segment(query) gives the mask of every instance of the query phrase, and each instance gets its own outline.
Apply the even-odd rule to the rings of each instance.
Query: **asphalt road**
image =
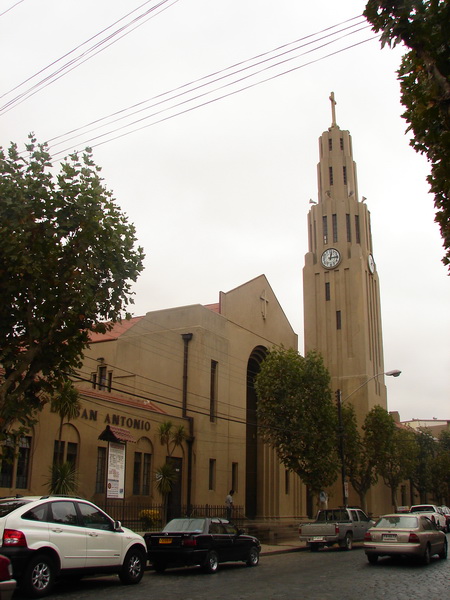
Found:
[[[444,560],[434,557],[428,567],[402,560],[380,559],[377,565],[369,565],[361,546],[349,552],[333,548],[314,553],[303,551],[263,556],[258,567],[249,568],[242,564],[222,564],[215,575],[206,575],[197,568],[181,569],[169,569],[161,576],[150,570],[146,572],[141,583],[136,586],[122,586],[116,576],[88,578],[75,583],[60,582],[51,596],[51,600],[160,600],[380,600],[444,600],[450,596],[450,560]],[[22,598],[20,594],[16,592],[16,599]]]

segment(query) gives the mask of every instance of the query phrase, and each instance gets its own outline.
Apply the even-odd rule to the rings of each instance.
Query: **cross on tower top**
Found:
[[[334,92],[331,92],[330,96],[329,98],[331,102],[332,114],[332,127],[336,126],[336,112],[335,107],[337,103],[335,100]]]

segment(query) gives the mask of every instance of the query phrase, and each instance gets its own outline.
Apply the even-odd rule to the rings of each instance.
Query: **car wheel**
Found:
[[[212,550],[207,553],[203,566],[203,570],[206,572],[211,574],[216,572],[219,564],[218,557],[217,553],[213,550]]]
[[[431,560],[431,554],[430,547],[431,546],[427,545],[424,552],[422,559],[423,564],[428,565],[430,564]]]
[[[369,563],[372,564],[376,564],[378,560],[378,555],[370,553],[371,554],[367,554],[367,558]]]
[[[44,554],[38,554],[31,559],[26,568],[21,582],[21,586],[25,593],[30,596],[35,598],[39,598],[49,594],[53,587],[56,573],[56,569],[53,560],[48,556]]]
[[[442,551],[439,554],[439,558],[443,559],[447,559],[448,555],[448,544],[447,539],[445,539]]]
[[[157,561],[153,562],[153,567],[156,573],[163,574],[166,569],[167,565],[165,562],[161,561]]]
[[[344,544],[343,542],[342,548],[345,550],[352,550],[353,544],[353,539],[351,534],[349,533],[347,533],[344,539]]]
[[[247,566],[252,567],[257,566],[259,563],[259,554],[258,549],[254,546],[252,546],[249,551],[246,563]]]
[[[147,558],[144,550],[138,547],[136,547],[129,550],[126,555],[119,575],[120,581],[124,584],[136,584],[140,582],[143,576]]]

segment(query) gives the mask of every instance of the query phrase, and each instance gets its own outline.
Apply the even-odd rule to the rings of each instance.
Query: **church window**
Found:
[[[333,167],[330,166],[329,169],[329,182],[330,186],[333,185]]]
[[[96,472],[95,493],[105,493],[106,462],[106,447],[97,447],[97,465]]]
[[[28,487],[28,475],[29,471],[30,457],[31,437],[22,437],[19,442],[18,454],[17,454],[16,477],[16,488],[25,489]]]
[[[340,139],[340,150],[343,151],[344,149],[344,142],[342,136]]]
[[[100,366],[98,369],[99,389],[103,391],[106,387],[107,379],[107,371],[106,366]]]
[[[338,215],[334,214],[332,216],[332,221],[333,237],[333,241],[334,243],[338,242],[338,235],[337,220],[337,216]]]
[[[331,297],[330,292],[330,284],[331,283],[327,282],[325,284],[325,299],[326,301],[330,301]]]
[[[238,470],[239,465],[237,462],[233,462],[232,465],[231,489],[235,490],[235,492],[237,492],[239,483]]]
[[[346,222],[347,238],[347,242],[351,242],[351,225],[350,214],[346,214]]]
[[[339,331],[342,327],[341,318],[341,311],[336,311],[336,327]]]
[[[323,243],[326,244],[328,243],[328,229],[327,216],[323,216],[322,218],[323,238]]]
[[[329,150],[331,153],[332,149],[332,138],[330,138],[328,140]]]
[[[151,467],[151,454],[139,452],[135,452],[134,455],[133,482],[133,495],[150,495]]]
[[[214,459],[209,459],[209,485],[208,489],[210,490],[214,490],[215,488],[216,468],[216,460]]]
[[[290,472],[287,468],[285,471],[285,493],[287,496],[290,492]]]
[[[344,185],[347,185],[347,170],[346,166],[343,166],[343,179]]]
[[[355,215],[355,229],[356,243],[360,244],[360,228],[359,215]]]
[[[218,362],[211,359],[210,380],[210,422],[215,422],[216,418],[217,406],[217,391],[218,369]]]

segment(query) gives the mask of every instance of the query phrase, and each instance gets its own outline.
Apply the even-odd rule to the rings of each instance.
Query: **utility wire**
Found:
[[[177,108],[195,101],[199,101],[206,96],[232,86],[240,83],[263,72],[306,54],[313,52],[336,41],[334,40],[314,49],[263,68],[255,72],[242,77],[234,81],[218,87],[165,108],[127,124],[110,130],[105,133],[85,139],[81,142],[77,143],[76,146],[88,145],[92,148],[97,147],[126,136],[146,128],[168,120],[230,96],[249,89],[310,65],[326,59],[345,51],[351,49],[375,39],[375,37],[370,37],[354,44],[345,47],[297,66],[291,68],[251,84],[243,86],[236,90],[225,93],[217,97],[180,110],[171,115],[159,118],[150,123],[136,127],[126,132],[104,140],[101,139],[143,122],[153,117],[157,117],[163,113]],[[53,154],[54,158],[62,156],[68,151],[72,151],[74,147],[70,146]],[[74,136],[63,142],[58,142],[59,145],[77,137],[78,136]],[[151,105],[150,108],[157,105]]]
[[[52,83],[56,81],[85,62],[115,43],[142,25],[179,1],[180,0],[161,0],[161,1],[134,18],[128,23],[120,27],[76,56],[42,79],[4,104],[0,109],[0,115],[5,114]],[[141,8],[155,0],[149,0],[138,7],[61,57],[51,63],[7,92],[0,96],[2,98],[10,94],[74,53],[122,21],[130,16]],[[152,13],[161,8],[161,10],[155,14]],[[167,6],[163,6],[170,2]]]
[[[20,0],[13,5],[7,9],[0,13],[0,17],[6,14],[24,1],[25,0]]]

